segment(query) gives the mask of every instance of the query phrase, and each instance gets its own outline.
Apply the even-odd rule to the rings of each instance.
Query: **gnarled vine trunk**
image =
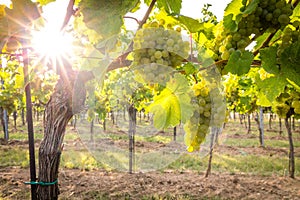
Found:
[[[84,103],[86,94],[85,92],[83,76],[72,70],[71,66],[66,60],[60,70],[60,78],[57,83],[54,92],[46,106],[44,116],[44,138],[39,149],[39,169],[38,182],[53,183],[58,179],[58,173],[60,158],[63,148],[63,141],[67,124],[74,114],[80,111]],[[59,192],[58,183],[47,185],[48,186],[38,185],[37,194],[37,199],[49,200],[58,199]],[[74,90],[77,95],[72,95]]]

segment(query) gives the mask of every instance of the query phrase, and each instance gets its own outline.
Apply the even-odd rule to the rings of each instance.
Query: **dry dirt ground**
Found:
[[[208,178],[204,178],[204,174],[193,171],[160,171],[154,172],[129,174],[124,172],[108,171],[101,170],[85,171],[78,169],[71,169],[61,168],[59,176],[60,199],[76,200],[91,199],[146,199],[174,199],[178,200],[193,199],[212,199],[216,200],[221,199],[245,199],[274,200],[289,199],[293,200],[300,199],[300,178],[291,179],[291,178],[279,176],[262,176],[246,174],[213,173]],[[29,169],[25,169],[20,167],[2,167],[0,170],[0,200],[3,199],[30,199],[30,186],[22,184],[29,179]],[[243,151],[247,153],[272,156],[273,154],[285,156],[288,154],[287,149],[281,148],[272,148],[244,147]],[[222,145],[217,147],[216,151],[227,153],[231,155],[239,154],[239,148]],[[27,148],[27,142],[19,141],[11,141],[8,146],[0,141],[0,145],[3,149],[16,146]],[[80,144],[70,141],[67,147],[73,147]],[[239,135],[234,135],[231,137],[242,137]],[[296,148],[296,152],[300,152],[300,148]],[[142,145],[147,148],[147,142]],[[37,146],[40,141],[36,141]]]
[[[204,178],[202,174],[189,171],[181,172],[171,171],[129,174],[117,172],[109,172],[101,170],[93,171],[83,171],[71,169],[61,169],[60,174],[59,185],[61,190],[60,199],[102,199],[106,197],[105,199],[167,199],[262,199],[266,200],[285,199],[300,199],[300,178],[292,179],[285,177],[278,177],[276,176],[266,177],[244,174],[211,174],[208,178]],[[29,170],[27,169],[9,167],[0,169],[0,186],[1,194],[0,199],[28,199],[29,186],[23,184],[23,180],[29,180]]]

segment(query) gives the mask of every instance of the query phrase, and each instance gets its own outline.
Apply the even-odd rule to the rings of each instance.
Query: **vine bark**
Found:
[[[39,149],[39,170],[38,181],[48,183],[55,182],[58,178],[58,173],[60,158],[63,148],[63,141],[67,124],[74,114],[80,111],[84,104],[86,92],[84,85],[85,81],[83,72],[79,73],[73,70],[71,65],[67,60],[63,60],[58,71],[60,72],[60,78],[57,83],[54,92],[46,106],[44,116],[44,138]],[[58,184],[48,185],[50,186],[39,185],[37,189],[37,199],[49,200],[58,199],[59,191]],[[76,91],[76,95],[72,94]]]

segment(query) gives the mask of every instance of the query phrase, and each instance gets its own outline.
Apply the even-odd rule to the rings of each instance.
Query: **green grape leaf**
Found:
[[[195,67],[197,66],[192,64],[192,63],[189,62],[183,66],[184,72],[185,70],[186,75],[189,75],[194,74],[198,69],[199,71],[199,67]]]
[[[38,0],[35,2],[37,2],[42,6],[46,5],[52,2],[55,2],[57,0]]]
[[[17,70],[18,73],[16,74],[15,79],[15,88],[23,88],[24,86],[24,80],[23,67],[18,67]]]
[[[254,57],[252,53],[248,51],[242,51],[238,50],[234,52],[233,52],[230,57],[227,64],[224,69],[227,72],[231,72],[232,74],[241,75],[245,74],[249,71],[252,61]]]
[[[243,0],[232,0],[227,6],[225,9],[224,15],[225,17],[229,15],[232,15],[232,17],[234,20],[239,13],[240,15],[240,8],[243,6],[242,1]]]
[[[292,44],[283,51],[280,57],[281,65],[281,67],[283,71],[288,68],[295,70],[296,73],[300,73],[300,42],[298,41]]]
[[[177,97],[173,94],[171,90],[166,88],[161,92],[159,96],[154,97],[154,102],[150,107],[150,112],[154,113],[154,119],[153,117],[154,122],[154,126],[158,129],[162,129],[167,128],[170,126],[175,126],[179,124],[180,122],[180,114],[181,116],[180,108],[180,104]]]
[[[123,25],[123,15],[131,11],[139,2],[139,0],[117,0],[112,2],[108,2],[104,0],[82,0],[79,4],[83,16],[83,20],[87,27],[94,30],[99,34],[104,37],[109,37],[113,35],[119,34],[121,30],[121,26]]]
[[[189,119],[193,113],[193,108],[190,103],[191,99],[189,95],[190,85],[189,87],[188,82],[184,76],[179,74],[176,74],[173,79],[168,82],[165,89],[158,95],[154,97],[154,101],[147,109],[154,114],[154,126],[158,129],[162,129],[175,126],[181,122],[185,123]]]
[[[223,20],[225,22],[223,22],[225,30],[226,29],[228,29],[228,31],[232,32],[236,32],[238,28],[238,27],[237,23],[233,20],[233,14],[228,14],[230,15],[225,16]]]
[[[181,24],[183,24],[190,33],[194,33],[200,31],[200,30],[204,30],[204,26],[202,22],[201,24],[199,21],[189,17],[182,15],[178,15],[178,16],[173,18],[177,19]]]
[[[300,17],[300,4],[298,3],[296,7],[293,9],[293,13],[291,17],[292,18],[292,23],[294,20],[293,19],[296,19]]]
[[[264,93],[260,91],[257,93],[258,98],[256,103],[257,103],[258,106],[267,107],[268,107],[272,106],[272,102],[268,100],[268,99]]]
[[[40,17],[40,12],[37,6],[37,3],[34,3],[30,0],[14,0],[12,1],[13,9],[8,8],[6,7],[5,9],[6,15],[8,22],[8,26],[10,33],[15,33],[30,27],[32,21]]]
[[[250,2],[247,6],[245,10],[244,9],[243,14],[250,14],[254,11],[255,11],[260,0],[254,0],[250,1]]]
[[[172,90],[174,94],[178,97],[180,105],[181,111],[181,121],[184,123],[190,118],[193,113],[193,108],[191,104],[190,103],[190,99],[191,101],[189,90],[190,92],[190,87],[188,82],[184,75],[179,74],[175,74],[174,79],[172,79],[168,82],[166,86]]]
[[[270,47],[264,48],[260,50],[260,54],[262,63],[262,67],[264,68],[266,72],[274,74],[278,74],[279,73],[279,69],[277,65],[277,59],[276,61],[277,51],[277,47],[272,46]]]
[[[167,13],[180,13],[182,0],[157,0],[157,4],[158,8],[163,8],[165,9]]]
[[[177,14],[168,14],[164,9],[160,9],[157,13],[155,13],[153,17],[158,21],[163,20],[165,21],[165,24],[175,25],[178,24],[178,20],[173,16],[177,16]]]
[[[144,3],[149,6],[152,1],[153,0],[144,0]]]
[[[259,92],[265,95],[265,97],[269,102],[273,102],[283,91],[284,93],[285,86],[286,86],[288,82],[287,81],[284,77],[277,75],[279,76],[273,76],[269,78],[262,80],[257,80],[256,82],[259,89],[260,89]]]

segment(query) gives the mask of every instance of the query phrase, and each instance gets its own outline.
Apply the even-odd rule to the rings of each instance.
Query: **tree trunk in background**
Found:
[[[258,126],[259,134],[259,138],[260,146],[264,147],[264,133],[263,118],[263,109],[261,106],[259,110],[259,114],[257,113],[255,120]]]
[[[292,117],[291,121],[292,120],[292,122],[291,122],[292,124],[292,130],[295,131],[295,117]]]
[[[77,115],[74,115],[73,122],[73,128],[76,129],[77,121]]]
[[[282,120],[283,119],[279,118],[279,135],[281,136],[283,132],[282,129]]]
[[[113,123],[113,125],[115,125],[115,121],[114,112],[113,111],[109,112],[111,113],[111,119]]]
[[[177,132],[176,125],[173,129],[173,141],[176,141]]]
[[[14,111],[13,113],[14,127],[15,131],[17,128],[17,111]]]
[[[270,113],[269,120],[269,130],[272,130],[272,123],[273,115],[274,114]]]
[[[289,117],[285,118],[285,125],[287,130],[289,142],[289,175],[291,178],[295,178],[295,165],[294,148],[293,140],[292,136],[291,125],[289,122],[289,118],[287,118]]]
[[[39,152],[39,170],[38,181],[49,183],[56,181],[58,178],[58,170],[60,161],[60,157],[63,149],[63,141],[67,124],[74,114],[78,113],[83,108],[86,93],[84,84],[87,77],[82,73],[79,74],[73,71],[71,66],[68,62],[64,60],[64,66],[60,68],[60,78],[57,83],[54,91],[49,101],[46,106],[44,116],[44,138],[40,145]],[[37,194],[38,199],[49,200],[53,200],[58,199],[59,191],[58,184],[46,186],[38,185]],[[76,95],[72,94],[76,91]]]
[[[128,133],[129,137],[129,173],[132,173],[134,169],[133,169],[135,165],[135,142],[136,124],[136,110],[134,107],[134,105],[130,105],[128,109],[129,123],[129,129]]]
[[[106,131],[106,117],[103,121],[103,130]]]
[[[22,125],[25,126],[25,112],[23,107],[21,111]]]
[[[218,137],[221,133],[222,132],[222,128],[212,127],[211,131],[210,146],[209,157],[208,166],[205,174],[205,178],[207,178],[211,172],[211,167],[213,155],[213,152],[215,144],[217,145],[216,141],[218,141]]]
[[[247,114],[248,125],[247,130],[247,134],[250,134],[251,130],[251,121],[250,114]]]
[[[263,148],[264,146],[264,122],[263,109],[264,108],[260,107],[259,123],[259,134],[260,144]]]
[[[90,123],[90,139],[92,143],[94,140],[94,119],[92,119]]]
[[[3,109],[2,113],[4,114],[2,116],[3,120],[3,124],[4,136],[4,140],[7,141],[9,140],[8,124],[8,115],[7,110]]]

